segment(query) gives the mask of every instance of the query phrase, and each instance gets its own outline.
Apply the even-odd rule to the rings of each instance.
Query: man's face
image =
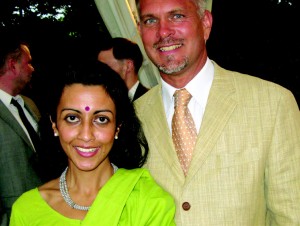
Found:
[[[114,57],[113,53],[113,49],[108,49],[110,50],[105,50],[101,51],[98,55],[98,61],[99,61],[106,64],[112,69],[120,75],[123,80],[125,75],[124,68],[124,63],[126,63],[122,60],[119,60]]]
[[[140,0],[140,18],[139,29],[145,49],[149,57],[159,69],[162,75],[172,75],[181,74],[184,72],[188,72],[192,73],[199,70],[202,59],[206,58],[206,53],[205,42],[209,37],[211,21],[205,16],[202,18],[199,17],[197,5],[193,1],[189,0]]]
[[[23,87],[30,82],[32,75],[33,71],[34,73],[34,68],[32,65],[32,58],[29,50],[27,46],[23,45],[21,46],[22,52],[21,58],[17,61],[15,65],[16,69],[17,82],[19,86],[23,86]]]

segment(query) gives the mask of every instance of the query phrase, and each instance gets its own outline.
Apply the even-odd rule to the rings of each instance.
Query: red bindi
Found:
[[[88,107],[87,105],[85,108],[86,111],[89,111],[90,109],[89,105]]]

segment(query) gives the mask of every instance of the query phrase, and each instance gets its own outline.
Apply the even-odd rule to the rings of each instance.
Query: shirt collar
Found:
[[[198,103],[204,106],[206,105],[207,100],[210,88],[213,80],[214,74],[214,68],[213,64],[209,58],[207,58],[207,60],[204,66],[201,70],[185,87],[188,91]],[[178,89],[174,87],[165,82],[162,78],[161,80],[162,86],[162,95],[165,106],[165,109],[169,109],[170,104],[173,102],[173,94]]]
[[[135,93],[139,84],[139,81],[137,81],[130,89],[128,93],[128,95],[131,100],[133,100],[134,96]]]
[[[24,107],[24,102],[21,96],[20,95],[12,96],[4,91],[0,89],[0,98],[1,100],[4,104],[6,107],[7,105],[8,109],[11,103],[11,99],[13,98],[18,101],[19,104],[23,107]]]

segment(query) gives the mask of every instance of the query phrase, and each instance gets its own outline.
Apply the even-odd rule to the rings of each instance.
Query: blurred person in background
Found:
[[[5,32],[1,33],[0,52],[0,189],[1,215],[2,225],[8,225],[8,220],[10,216],[12,204],[22,193],[41,184],[41,179],[38,170],[37,154],[39,146],[38,122],[40,118],[40,114],[38,109],[34,102],[27,97],[20,94],[30,82],[34,68],[32,65],[32,59],[28,44],[19,39],[15,32]],[[19,112],[22,111],[25,118],[23,122],[22,114]],[[16,107],[13,102],[20,105]],[[30,134],[35,133],[33,138]]]
[[[143,60],[143,56],[138,44],[135,43],[126,38],[116,37],[118,38],[113,38],[106,42],[100,51],[98,55],[98,60],[106,64],[119,74],[123,80],[124,80],[129,91],[128,94],[131,100],[133,101],[137,99],[149,90],[139,81],[138,72],[142,66]]]

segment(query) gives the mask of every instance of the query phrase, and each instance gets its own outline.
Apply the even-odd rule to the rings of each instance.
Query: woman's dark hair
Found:
[[[92,86],[99,85],[103,87],[114,103],[116,108],[116,126],[121,125],[119,134],[118,135],[118,139],[115,139],[113,146],[109,154],[110,161],[121,168],[132,169],[141,167],[146,161],[148,153],[148,144],[143,133],[141,125],[136,115],[134,107],[128,96],[128,90],[124,82],[118,74],[105,64],[96,61],[94,62],[84,63],[82,66],[71,68],[55,85],[56,87],[54,88],[49,96],[48,109],[48,113],[51,117],[52,121],[56,122],[56,117],[57,107],[60,101],[61,96],[65,87],[74,84],[82,84],[88,86]]]

